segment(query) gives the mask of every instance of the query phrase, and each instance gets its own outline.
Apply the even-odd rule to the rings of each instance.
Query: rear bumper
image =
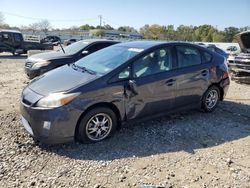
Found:
[[[230,78],[225,78],[227,79],[223,79],[220,83],[220,86],[223,90],[224,95],[223,95],[221,99],[222,101],[225,97],[228,91],[230,83]]]

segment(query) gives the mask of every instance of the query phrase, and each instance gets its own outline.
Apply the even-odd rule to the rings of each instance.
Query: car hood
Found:
[[[32,80],[28,86],[28,88],[32,90],[40,95],[47,96],[51,93],[64,92],[66,92],[77,87],[78,86],[86,84],[100,77],[100,75],[94,75],[90,74],[87,72],[83,72],[78,70],[74,70],[71,66],[72,65],[66,65],[48,72],[41,76]]]
[[[246,31],[241,33],[240,33],[235,36],[235,37],[239,44],[243,52],[248,53],[250,53],[250,31]]]
[[[28,58],[29,59],[27,60],[34,61],[37,62],[35,61],[47,60],[60,59],[67,58],[71,57],[69,55],[62,53],[64,52],[56,51],[52,51],[50,52],[46,52],[33,55]]]

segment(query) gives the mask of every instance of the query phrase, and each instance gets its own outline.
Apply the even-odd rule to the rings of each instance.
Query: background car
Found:
[[[89,39],[91,40],[82,40],[75,43],[69,46],[58,51],[54,51],[37,54],[30,56],[27,60],[26,58],[25,68],[25,72],[28,76],[31,79],[44,73],[51,70],[59,67],[63,65],[73,63],[83,57],[108,46],[119,43],[117,42],[119,41],[100,40],[102,39],[93,40]]]
[[[232,78],[232,80],[243,83],[250,84],[250,31],[246,31],[236,35],[235,37],[239,44],[241,48],[242,52],[236,56],[235,56],[233,60],[229,61],[229,68]]]
[[[227,46],[226,53],[228,53],[230,55],[238,55],[240,53],[240,49],[236,46],[229,46],[228,48]]]
[[[58,143],[76,140],[85,143],[98,142],[112,135],[121,124],[133,121],[138,121],[163,115],[185,109],[200,108],[207,112],[212,112],[216,107],[219,101],[223,99],[227,91],[229,84],[229,80],[226,62],[222,56],[209,50],[193,44],[177,42],[140,41],[117,44],[98,51],[83,58],[73,64],[64,66],[47,73],[32,82],[22,91],[21,106],[22,122],[27,131],[34,137],[39,140],[46,143]]]
[[[43,39],[42,38],[41,43],[48,43],[52,44],[56,46],[60,43],[61,43],[61,41],[60,37],[56,36],[49,36],[51,35],[47,36]]]
[[[64,41],[64,45],[67,46],[77,41],[75,40],[77,39],[69,39]]]

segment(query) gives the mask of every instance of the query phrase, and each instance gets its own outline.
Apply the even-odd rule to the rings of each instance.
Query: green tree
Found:
[[[79,27],[81,31],[82,30],[88,30],[86,31],[90,30],[95,29],[95,27],[88,24],[84,24],[86,25],[83,25]]]
[[[246,26],[238,29],[240,30],[238,31],[242,32],[250,30],[250,26]]]
[[[105,34],[105,30],[100,29],[96,30],[94,33],[93,31],[93,36],[99,37],[103,37]]]
[[[207,42],[212,42],[213,40],[213,33],[217,31],[217,29],[210,25],[204,24],[206,25],[202,25],[195,29],[194,36],[194,38],[192,38],[196,41]]]
[[[213,38],[213,42],[225,42],[226,40],[224,32],[222,32],[216,31],[218,32],[214,32],[212,38]]]
[[[228,27],[224,29],[225,36],[226,42],[232,42],[234,38],[235,35],[240,32],[239,28],[233,27]]]
[[[164,39],[167,40],[171,41],[176,40],[176,31],[174,29],[174,25],[167,25],[166,27],[165,25],[164,31],[165,29],[164,34]]]
[[[117,29],[119,31],[126,32],[130,32],[137,33],[137,30],[135,28],[128,26],[122,26]]]
[[[194,30],[193,26],[187,26],[181,25],[177,28],[176,33],[177,31],[177,40],[184,41],[193,41],[193,36]]]
[[[144,37],[145,38],[147,39],[162,40],[165,38],[164,34],[166,30],[167,29],[163,26],[159,26],[161,25],[153,24],[155,25],[147,25],[143,26],[140,30],[140,32]]]

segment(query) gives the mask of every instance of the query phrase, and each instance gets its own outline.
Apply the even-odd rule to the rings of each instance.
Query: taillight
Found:
[[[224,64],[226,67],[228,71],[228,61],[225,57],[224,60]]]
[[[224,72],[223,76],[221,77],[224,79],[225,79],[229,78],[229,73],[228,72]]]

